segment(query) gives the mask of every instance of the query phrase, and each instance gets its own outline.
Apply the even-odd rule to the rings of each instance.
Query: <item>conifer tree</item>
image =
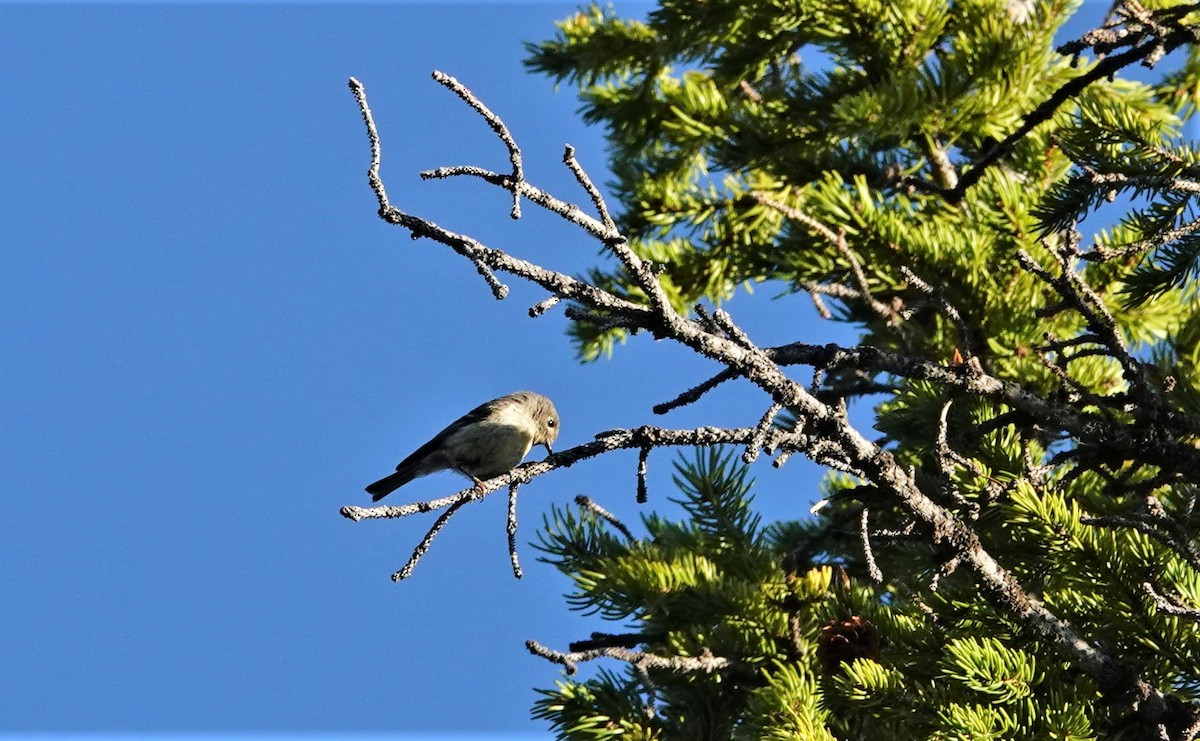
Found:
[[[640,255],[665,265],[663,282],[678,305],[726,300],[745,282],[775,280],[811,294],[828,315],[862,328],[863,345],[888,353],[982,371],[1046,401],[1044,409],[1024,409],[847,357],[826,364],[822,392],[842,399],[886,392],[875,422],[893,455],[962,519],[1018,582],[1126,671],[1139,674],[1164,697],[1153,717],[1113,687],[1000,611],[954,549],[913,533],[918,522],[877,483],[846,474],[829,478],[828,505],[814,521],[763,525],[747,515],[745,474],[728,459],[702,458],[680,469],[680,489],[693,522],[682,528],[647,517],[647,536],[626,544],[595,517],[558,512],[543,547],[576,583],[575,602],[638,626],[646,651],[671,656],[709,651],[730,663],[714,675],[638,669],[548,691],[536,710],[567,737],[602,737],[627,728],[635,738],[993,738],[1196,737],[1200,696],[1200,584],[1193,512],[1198,488],[1200,313],[1196,288],[1200,254],[1195,198],[1200,158],[1179,136],[1198,89],[1194,5],[1117,3],[1103,28],[1058,52],[1055,37],[1076,2],[718,2],[664,2],[640,23],[594,6],[561,23],[557,39],[531,47],[530,67],[581,86],[585,119],[608,127],[623,229]],[[583,320],[573,330],[584,358],[610,352],[625,330]],[[1150,65],[1176,47],[1187,46],[1184,69],[1143,84],[1121,76],[1134,61]],[[1115,198],[1129,209],[1116,224],[1084,237],[1080,223]],[[627,295],[637,287],[619,271],[592,279]]]
[[[618,262],[578,279],[554,274],[394,209],[378,184],[382,218],[450,246],[473,261],[500,297],[495,269],[532,281],[571,303],[572,335],[584,360],[602,358],[633,331],[673,339],[723,364],[722,372],[655,411],[690,403],[721,382],[750,382],[768,394],[767,411],[752,428],[614,431],[489,484],[513,487],[554,467],[617,448],[702,445],[677,465],[678,500],[690,517],[679,523],[648,514],[636,531],[588,500],[555,510],[540,539],[546,557],[573,580],[572,604],[623,624],[621,632],[594,635],[561,653],[531,641],[530,650],[566,666],[568,673],[534,708],[564,738],[1058,739],[1200,737],[1200,551],[1195,510],[1200,483],[1200,159],[1181,134],[1200,94],[1200,5],[1117,1],[1095,30],[1064,43],[1060,30],[1079,4],[1062,0],[663,1],[642,21],[594,5],[561,22],[555,38],[529,47],[529,67],[581,88],[584,118],[609,132],[614,214],[567,153],[601,218],[582,217],[524,180],[515,143],[512,174],[439,170],[429,176],[474,175],[566,216],[595,235]],[[719,307],[745,286],[766,280],[810,295],[823,316],[860,329],[858,346],[756,346]],[[764,451],[781,462],[795,452],[830,467],[822,507],[810,521],[762,523],[753,513],[746,462]],[[872,404],[877,441],[848,423],[847,403]],[[597,678],[578,682],[569,675],[585,659],[608,662]],[[391,515],[347,507],[351,517]]]

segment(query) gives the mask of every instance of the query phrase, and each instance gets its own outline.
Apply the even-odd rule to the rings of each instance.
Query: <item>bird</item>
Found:
[[[544,396],[530,391],[518,391],[482,404],[452,423],[400,462],[393,473],[367,486],[366,490],[375,502],[416,478],[443,470],[457,471],[472,480],[479,495],[484,494],[483,481],[508,472],[521,462],[534,445],[540,445],[553,455],[551,446],[558,438],[560,422],[559,416],[552,402]]]

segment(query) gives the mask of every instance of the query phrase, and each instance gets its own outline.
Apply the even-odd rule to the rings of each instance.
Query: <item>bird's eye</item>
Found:
[[[547,426],[551,428],[555,427],[557,424],[557,420],[552,418],[548,420],[547,421]]]

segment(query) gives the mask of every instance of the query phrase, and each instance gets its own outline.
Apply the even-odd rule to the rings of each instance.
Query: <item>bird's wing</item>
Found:
[[[457,420],[449,425],[399,463],[395,469],[399,471],[418,464],[432,453],[440,449],[449,437],[466,426],[482,420],[489,416],[493,408],[500,399],[484,403],[468,412]]]

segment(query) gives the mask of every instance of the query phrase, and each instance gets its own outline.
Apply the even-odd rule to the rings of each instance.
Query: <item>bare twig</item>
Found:
[[[1130,353],[1113,316],[1103,301],[1085,281],[1071,261],[1078,253],[1079,233],[1072,229],[1068,234],[1068,243],[1051,250],[1059,264],[1062,278],[1053,284],[1066,301],[1071,302],[1086,321],[1090,331],[1099,337],[1111,356],[1120,363],[1124,379],[1141,400],[1148,402],[1152,397],[1142,364]]]
[[[515,578],[522,579],[523,573],[518,558],[516,535],[518,526],[517,517],[517,494],[519,486],[519,482],[511,482],[509,488],[508,504],[506,529],[508,538],[508,549]]]
[[[636,540],[628,527],[613,514],[590,498],[584,495],[579,495],[574,499],[578,505],[592,512],[608,522],[624,536],[631,543]]]
[[[883,575],[876,562],[870,544],[869,521],[869,508],[864,507],[861,513],[859,533],[864,555],[868,575],[875,583],[883,583]]]
[[[1168,597],[1157,592],[1152,584],[1148,581],[1141,584],[1142,589],[1151,599],[1159,610],[1168,614],[1185,617],[1195,621],[1200,621],[1200,609],[1188,607],[1177,597]]]
[[[658,415],[662,415],[677,408],[696,402],[705,394],[725,382],[738,377],[737,371],[727,368],[700,384],[682,393],[673,400],[654,406],[652,411]]]
[[[605,227],[614,233],[618,232],[616,226],[610,215],[606,204],[601,194],[588,175],[579,164],[575,156],[575,149],[569,144],[564,148],[563,162],[568,167],[579,183],[589,195]]]
[[[938,304],[942,311],[952,322],[957,330],[959,343],[969,356],[974,356],[978,354],[978,349],[972,331],[959,310],[947,300],[942,292],[929,284],[918,276],[907,266],[901,265],[900,272],[911,285],[931,297]]]
[[[821,297],[820,292],[814,288],[809,288],[809,293],[815,309],[822,318],[827,320],[832,318],[832,313],[828,308]]]
[[[712,317],[714,321],[724,333],[728,337],[744,347],[753,347],[754,344],[743,330],[735,324],[731,316],[725,310],[717,308],[713,313]]]
[[[438,518],[414,550],[409,560],[402,569],[392,574],[392,581],[398,582],[409,577],[419,561],[427,552],[434,539],[460,507],[474,499],[469,495],[450,504],[447,508]]]
[[[859,258],[847,243],[844,232],[837,232],[804,212],[775,200],[760,192],[756,192],[752,195],[762,204],[776,210],[783,215],[805,226],[820,236],[838,251],[846,259],[858,287],[857,291],[841,287],[839,298],[849,298],[851,294],[863,302],[873,311],[890,324],[894,324],[899,320],[899,316],[892,306],[880,301],[873,296]],[[819,292],[816,286],[806,286],[814,295]],[[829,288],[820,292],[831,293],[834,289]]]
[[[432,76],[434,80],[446,87],[456,94],[474,110],[481,115],[507,148],[512,169],[511,177],[515,184],[524,181],[523,161],[520,149],[504,122],[481,102],[473,93],[454,78],[440,71],[434,71]],[[512,188],[513,202],[511,213],[512,219],[519,219],[521,215],[520,202],[520,194]]]
[[[603,657],[624,661],[647,670],[667,671],[673,673],[690,673],[697,672],[712,673],[730,667],[731,663],[728,659],[714,656],[706,650],[698,657],[685,656],[665,657],[642,651],[635,651],[620,647],[602,647],[583,651],[566,653],[552,650],[533,640],[528,640],[526,644],[527,649],[533,654],[565,667],[567,674],[576,674],[578,663],[592,660]]]
[[[576,463],[614,450],[665,447],[686,447],[724,445],[746,445],[755,434],[755,428],[728,428],[706,427],[676,430],[653,427],[641,427],[634,429],[617,429],[599,433],[594,441],[557,452],[541,461],[524,463],[510,472],[482,482],[482,487],[471,486],[445,497],[402,505],[380,505],[372,507],[346,506],[341,509],[342,516],[355,521],[370,519],[394,519],[430,512],[483,497],[513,482],[524,484],[553,470],[570,467]],[[793,437],[779,430],[769,430],[763,444],[777,446],[794,443]]]
[[[640,504],[644,504],[648,501],[647,472],[648,457],[651,447],[647,445],[639,449],[639,454],[637,466],[636,501]]]
[[[536,304],[529,309],[529,314],[532,319],[542,315],[551,308],[558,304],[561,299],[557,296],[551,296]]]
[[[783,408],[778,404],[772,404],[763,415],[755,429],[755,433],[747,445],[742,457],[744,463],[750,463],[757,459],[759,452],[762,447],[768,431],[771,427],[775,418]]]

